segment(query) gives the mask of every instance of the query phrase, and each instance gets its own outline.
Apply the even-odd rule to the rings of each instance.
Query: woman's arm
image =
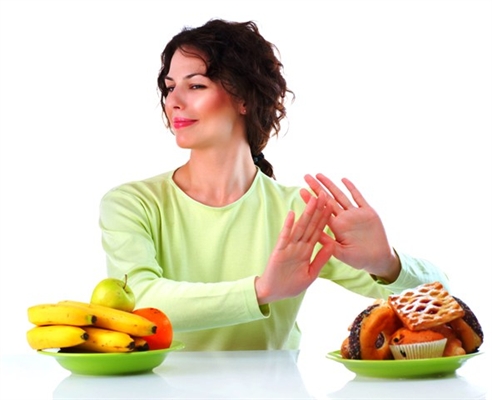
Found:
[[[128,278],[128,283],[136,295],[136,307],[156,307],[165,312],[171,320],[176,332],[206,329],[231,325],[252,321],[267,317],[257,303],[255,288],[255,276],[251,275],[235,281],[212,283],[193,282],[165,274],[163,266],[159,264],[158,259],[167,256],[160,254],[164,251],[156,238],[156,231],[160,229],[161,218],[146,199],[121,190],[112,190],[103,197],[100,208],[100,226],[102,234],[102,242],[106,255],[108,276],[120,278],[126,274]],[[190,269],[200,267],[189,265]]]
[[[101,200],[100,219],[103,247],[106,253],[108,274],[119,278],[127,274],[129,284],[136,295],[137,307],[151,306],[162,309],[170,318],[177,332],[215,328],[248,322],[268,317],[269,311],[268,303],[300,294],[317,278],[319,271],[331,255],[330,246],[319,252],[315,260],[311,260],[314,248],[321,236],[326,225],[327,208],[325,195],[312,199],[295,222],[293,213],[289,213],[272,254],[268,260],[269,244],[261,241],[252,251],[266,256],[256,257],[267,266],[256,265],[255,260],[250,270],[247,260],[238,260],[237,265],[214,266],[207,260],[209,267],[216,270],[222,268],[240,269],[241,278],[226,280],[203,276],[205,269],[195,257],[194,265],[176,258],[183,253],[183,260],[193,247],[183,245],[186,241],[168,231],[165,220],[164,211],[155,205],[163,200],[154,201],[151,196],[117,189],[110,192]],[[238,249],[228,242],[218,243],[214,240],[208,244],[214,254],[229,254],[229,260],[234,262],[234,254]],[[201,242],[206,242],[207,238],[202,237],[209,232],[202,230],[193,237],[202,238]],[[169,247],[182,246],[183,250],[170,255]],[[252,242],[246,236],[239,244],[247,247]],[[189,232],[196,224],[182,228]],[[261,224],[268,226],[269,222],[262,219]]]

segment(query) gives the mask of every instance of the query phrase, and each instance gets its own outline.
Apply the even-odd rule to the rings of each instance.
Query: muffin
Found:
[[[418,359],[442,357],[446,345],[447,339],[443,334],[432,330],[427,330],[413,331],[406,328],[400,328],[391,336],[390,343],[390,348],[393,355],[394,359],[398,360],[407,359]]]

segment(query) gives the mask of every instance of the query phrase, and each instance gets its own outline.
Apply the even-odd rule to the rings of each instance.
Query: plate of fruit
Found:
[[[38,354],[54,357],[59,364],[64,368],[75,374],[84,375],[117,375],[136,374],[149,372],[163,363],[167,356],[173,351],[183,349],[184,345],[180,342],[175,341],[169,348],[160,350],[151,350],[126,352],[94,353],[68,352],[64,350],[38,350]]]
[[[89,375],[114,375],[142,373],[151,371],[162,363],[171,352],[185,348],[184,344],[178,341],[173,341],[173,330],[171,322],[163,311],[153,307],[135,308],[134,294],[128,286],[126,281],[113,278],[103,279],[94,289],[90,302],[65,300],[54,303],[37,304],[28,308],[28,319],[34,325],[26,333],[28,344],[41,355],[53,357],[64,368],[76,374]]]

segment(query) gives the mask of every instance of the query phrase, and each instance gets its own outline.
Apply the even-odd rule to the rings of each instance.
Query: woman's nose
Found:
[[[169,93],[166,99],[166,105],[171,108],[174,109],[182,109],[184,106],[184,100],[182,94],[182,93],[179,89],[175,87],[172,92]]]

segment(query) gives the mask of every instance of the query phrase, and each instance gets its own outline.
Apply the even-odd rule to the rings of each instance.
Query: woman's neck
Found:
[[[233,203],[243,196],[249,189],[255,178],[257,171],[256,167],[253,162],[248,147],[247,151],[227,152],[223,153],[198,151],[192,151],[189,161],[177,170],[173,177],[175,182],[188,196],[201,203],[215,207],[221,207]]]

